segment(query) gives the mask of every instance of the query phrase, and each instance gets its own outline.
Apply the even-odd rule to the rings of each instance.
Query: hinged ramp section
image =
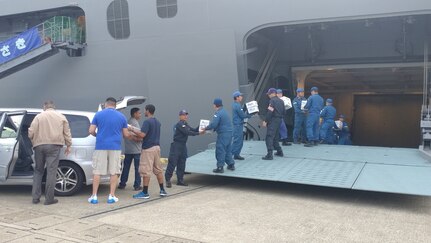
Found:
[[[299,145],[284,147],[285,158],[276,157],[271,161],[262,160],[261,158],[266,152],[265,142],[261,141],[245,141],[242,155],[247,159],[243,161],[236,161],[236,171],[227,170],[222,174],[216,174],[211,171],[216,167],[215,152],[212,148],[188,158],[186,171],[193,173],[262,180],[283,182],[340,188],[381,192],[408,194],[413,195],[431,196],[431,162],[421,155],[418,149],[355,146],[325,145],[309,148]]]

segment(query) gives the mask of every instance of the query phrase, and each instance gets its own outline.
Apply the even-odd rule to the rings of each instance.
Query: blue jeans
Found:
[[[140,155],[141,154],[125,154],[124,165],[124,167],[121,176],[120,182],[119,186],[126,186],[127,180],[128,182],[129,173],[131,165],[132,160],[134,161],[135,177],[134,183],[133,187],[136,188],[140,186],[141,184],[141,177],[139,173]]]

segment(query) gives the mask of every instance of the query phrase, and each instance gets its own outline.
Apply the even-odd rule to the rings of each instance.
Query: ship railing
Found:
[[[45,43],[51,43],[54,45],[60,45],[64,43],[73,44],[85,44],[85,32],[84,27],[78,25],[76,18],[69,17],[65,16],[56,16],[51,18],[36,26],[38,28],[39,34]]]

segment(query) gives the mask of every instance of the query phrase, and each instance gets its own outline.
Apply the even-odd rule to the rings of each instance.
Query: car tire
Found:
[[[68,161],[60,161],[57,171],[57,178],[55,186],[55,195],[60,196],[70,196],[78,192],[82,188],[84,181],[85,176],[81,168],[76,164],[72,162]]]

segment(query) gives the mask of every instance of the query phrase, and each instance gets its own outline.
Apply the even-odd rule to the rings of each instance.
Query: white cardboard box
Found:
[[[338,120],[336,121],[335,122],[335,123],[338,128],[338,129],[342,129],[343,124],[342,121]]]
[[[247,103],[246,104],[247,110],[249,114],[251,114],[259,112],[258,103],[255,101],[251,101]]]
[[[287,110],[291,108],[292,108],[292,104],[290,98],[286,97],[287,96],[283,96],[279,99],[283,100],[285,108],[285,110]]]
[[[199,130],[201,131],[210,124],[210,121],[208,120],[201,119],[199,125]],[[210,133],[212,131],[206,131],[206,133]]]
[[[305,105],[307,104],[307,100],[302,100],[301,103],[301,110],[305,110]]]

